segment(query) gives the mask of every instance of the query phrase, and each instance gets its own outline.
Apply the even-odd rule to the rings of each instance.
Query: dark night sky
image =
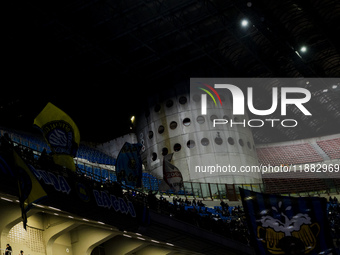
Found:
[[[250,4],[248,0],[232,1],[145,1],[131,0],[81,1],[75,0],[39,1],[8,1],[3,3],[3,45],[1,54],[2,82],[0,93],[0,125],[33,132],[32,125],[34,118],[47,103],[51,102],[69,114],[79,127],[82,140],[100,142],[109,140],[129,132],[130,117],[144,110],[148,96],[159,93],[165,89],[178,84],[189,84],[190,77],[338,77],[340,73],[339,62],[339,39],[336,35],[340,18],[336,1],[277,1],[261,0]],[[307,45],[308,53],[295,54],[303,44]],[[242,18],[249,18],[250,26],[240,27]],[[334,93],[334,105],[338,108],[337,97]],[[293,14],[294,19],[292,23],[287,13]],[[328,118],[330,122],[334,116],[330,112]],[[264,133],[260,139],[266,138]],[[272,136],[268,141],[276,139]]]
[[[4,64],[3,72],[2,91],[0,95],[0,125],[28,131],[35,132],[32,127],[33,119],[43,108],[47,103],[51,102],[69,114],[77,124],[80,131],[82,140],[98,142],[106,141],[129,132],[130,117],[135,114],[141,109],[140,105],[147,92],[141,85],[145,82],[140,77],[136,79],[128,73],[123,75],[113,68],[103,66],[94,68],[90,60],[80,56],[69,59],[69,55],[76,54],[76,49],[72,52],[64,45],[55,39],[54,31],[44,30],[44,23],[49,21],[35,20],[34,15],[39,11],[26,12],[24,6],[9,6],[8,13],[9,22],[6,30],[9,36],[5,40],[6,45],[4,48],[2,60]]]

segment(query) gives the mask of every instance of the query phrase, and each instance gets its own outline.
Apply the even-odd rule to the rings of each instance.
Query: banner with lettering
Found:
[[[86,219],[98,221],[126,230],[135,231],[142,221],[144,208],[141,204],[131,201],[127,197],[123,196],[122,190],[119,184],[113,183],[103,185],[68,169],[58,169],[54,167],[53,170],[40,169],[26,163],[27,165],[26,171],[29,171],[28,175],[34,176],[37,181],[32,183],[32,190],[35,190],[37,186],[41,187],[47,194],[41,204],[62,210]],[[0,152],[0,192],[16,196],[19,196],[18,183],[15,166],[15,161],[9,157],[10,154]]]

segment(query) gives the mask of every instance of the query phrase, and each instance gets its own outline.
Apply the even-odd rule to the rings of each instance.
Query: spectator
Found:
[[[197,203],[198,206],[203,207],[206,205],[201,201],[203,200],[199,200]]]
[[[222,210],[225,210],[225,203],[221,198],[220,206],[221,204]]]
[[[148,193],[147,199],[150,207],[152,209],[156,209],[157,207],[157,199],[155,195],[157,192],[157,190],[154,194],[151,189]]]
[[[5,251],[5,255],[11,255],[12,253],[12,247],[8,244],[7,243]]]
[[[195,206],[197,205],[195,197],[192,202],[192,205]]]

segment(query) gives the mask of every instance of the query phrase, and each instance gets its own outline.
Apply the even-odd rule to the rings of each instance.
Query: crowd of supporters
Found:
[[[175,219],[194,225],[198,227],[249,245],[250,243],[250,235],[246,223],[246,216],[241,206],[231,207],[222,200],[219,206],[213,209],[208,207],[200,200],[176,197],[177,196],[166,198],[161,195],[158,199],[155,192],[150,191],[147,193],[126,187],[116,182],[107,182],[103,183],[95,181],[91,177],[79,172],[75,176],[85,182],[90,183],[94,186],[109,191],[109,193],[114,194],[119,197],[123,197],[127,200],[141,204],[152,210]],[[27,162],[40,168],[53,171],[68,171],[67,169],[63,169],[58,166],[54,165],[53,161],[47,153],[43,152],[37,160],[32,150],[17,144],[14,148]],[[340,244],[340,205],[336,199],[330,198],[328,203],[329,221],[333,237]],[[1,144],[0,151],[5,152],[9,147],[13,147],[13,144],[8,136],[2,136],[0,142]]]
[[[249,233],[246,224],[245,214],[240,206],[235,207],[231,210],[227,210],[227,207],[218,207],[214,209],[205,206],[201,200],[196,201],[196,199],[190,200],[174,196],[173,198],[169,197],[169,200],[161,195],[158,199],[156,196],[156,192],[149,191],[149,193],[138,192],[131,190],[127,190],[124,195],[130,200],[141,203],[145,203],[150,209],[167,216],[194,225],[198,227],[224,236],[241,242],[245,244],[249,244]]]

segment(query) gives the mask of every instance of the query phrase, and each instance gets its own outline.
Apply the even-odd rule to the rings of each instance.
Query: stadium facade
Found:
[[[200,95],[192,93],[182,88],[178,88],[167,92],[165,97],[161,95],[150,98],[146,111],[139,117],[136,130],[138,142],[143,143],[142,155],[147,171],[157,178],[162,178],[163,156],[174,152],[172,163],[182,172],[183,181],[232,184],[237,183],[261,183],[261,173],[239,171],[242,166],[259,166],[251,128],[242,124],[248,121],[248,115],[233,116],[230,98],[220,97],[224,107],[216,108],[212,100],[208,100],[208,115],[201,115],[201,100]],[[235,125],[221,125],[214,127],[214,119],[225,119],[233,121]]]

